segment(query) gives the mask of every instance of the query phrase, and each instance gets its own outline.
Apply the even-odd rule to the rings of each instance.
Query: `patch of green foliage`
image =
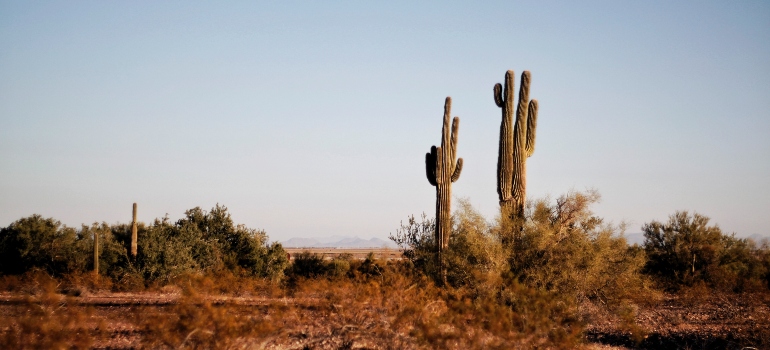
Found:
[[[208,212],[196,207],[185,212],[185,217],[174,223],[169,222],[168,218],[157,219],[150,225],[138,224],[138,256],[132,260],[127,253],[131,226],[124,224],[95,223],[90,226],[83,225],[80,230],[68,227],[51,218],[46,219],[37,214],[19,220],[0,230],[0,273],[9,275],[18,274],[37,268],[56,276],[68,273],[84,273],[93,269],[93,239],[96,234],[99,238],[99,256],[100,274],[108,276],[115,280],[138,277],[147,282],[166,281],[187,274],[227,270],[249,275],[276,279],[281,277],[288,263],[286,252],[279,243],[268,244],[266,232],[234,224],[226,207],[218,205]]]
[[[35,214],[12,223],[7,227],[0,229],[0,270],[4,274],[21,274],[35,267],[44,269],[51,274],[61,274],[87,268],[87,260],[90,255],[80,256],[84,247],[81,241],[81,237],[75,229],[64,226],[58,221]]]
[[[762,244],[758,244],[752,240],[736,238],[734,234],[724,234],[717,225],[709,225],[709,218],[697,213],[690,214],[686,211],[678,211],[665,223],[653,221],[643,226],[645,241],[643,246],[648,258],[646,265],[646,272],[654,276],[667,288],[677,289],[683,286],[691,286],[696,283],[706,283],[712,287],[738,291],[766,287],[770,287],[770,252],[767,241]]]

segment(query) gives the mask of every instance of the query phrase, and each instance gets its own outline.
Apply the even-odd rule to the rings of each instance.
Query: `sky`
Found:
[[[494,83],[502,82],[506,71],[532,71],[531,96],[539,101],[536,149],[527,162],[528,198],[557,197],[572,190],[598,189],[603,198],[593,211],[610,223],[627,222],[629,233],[640,232],[644,222],[664,221],[678,209],[704,214],[725,231],[739,236],[770,235],[770,1],[493,1],[483,2],[345,1],[245,1],[241,2],[139,1],[0,1],[0,227],[36,213],[74,227],[95,222],[131,222],[132,203],[138,202],[138,219],[148,223],[159,217],[182,218],[186,209],[225,205],[236,223],[266,230],[271,240],[332,235],[387,238],[410,214],[434,216],[435,190],[425,178],[424,154],[440,142],[444,97],[453,97],[452,115],[461,117],[457,155],[465,160],[462,175],[452,188],[455,198],[465,198],[492,222],[497,213],[496,166],[501,115],[492,95]]]

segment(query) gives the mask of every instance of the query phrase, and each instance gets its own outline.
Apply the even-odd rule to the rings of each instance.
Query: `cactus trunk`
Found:
[[[456,155],[459,125],[459,117],[455,117],[452,122],[450,131],[451,98],[447,97],[445,101],[441,143],[441,147],[431,146],[431,152],[426,154],[426,169],[428,181],[436,188],[436,224],[435,235],[440,266],[442,273],[442,279],[445,280],[445,270],[443,264],[443,252],[448,245],[451,228],[451,184],[459,179],[463,162],[462,158],[456,159]]]
[[[516,111],[516,119],[513,121],[514,105],[514,72],[510,70],[506,72],[504,89],[499,83],[494,86],[494,98],[497,105],[502,111],[498,160],[497,187],[502,214],[505,216],[522,218],[526,197],[526,160],[534,151],[538,104],[537,100],[529,101],[530,71],[524,71],[521,77],[521,83]]]
[[[137,241],[138,237],[137,228],[137,203],[133,203],[133,210],[131,230],[131,244],[130,251],[131,257],[135,259],[137,255]]]

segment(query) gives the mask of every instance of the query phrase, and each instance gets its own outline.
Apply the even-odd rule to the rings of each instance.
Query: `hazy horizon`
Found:
[[[770,2],[491,2],[487,3],[263,2],[190,3],[184,2],[0,2],[0,228],[34,212],[76,227],[94,222],[130,222],[132,203],[137,202],[139,220],[148,223],[167,214],[174,221],[196,205],[207,211],[217,203],[227,206],[235,222],[266,230],[271,240],[335,235],[385,238],[411,215],[434,215],[435,191],[425,177],[424,158],[431,146],[439,144],[444,97],[453,97],[453,115],[461,118],[457,155],[466,161],[461,178],[453,185],[453,195],[467,199],[491,221],[497,213],[496,168],[500,115],[491,91],[510,68],[519,76],[524,69],[532,72],[531,97],[540,100],[536,150],[527,163],[528,198],[556,197],[570,190],[598,189],[603,199],[593,210],[609,222],[629,222],[628,233],[640,232],[643,222],[664,221],[678,209],[707,215],[727,233],[770,235]]]

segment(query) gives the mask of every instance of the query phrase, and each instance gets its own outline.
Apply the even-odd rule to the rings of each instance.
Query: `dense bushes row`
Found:
[[[94,235],[99,236],[99,272],[116,280],[132,280],[136,282],[166,281],[178,276],[189,273],[228,270],[243,274],[274,278],[280,277],[289,262],[286,253],[279,243],[268,244],[266,232],[234,224],[226,207],[218,205],[207,212],[197,207],[185,212],[185,217],[174,223],[169,222],[168,218],[157,219],[150,225],[138,224],[138,256],[132,260],[127,253],[130,236],[130,226],[125,224],[110,225],[103,223],[89,226],[83,225],[80,229],[70,228],[53,219],[35,215],[21,219],[0,230],[0,274],[19,274],[32,269],[41,269],[53,275],[88,272],[93,269]]]
[[[589,207],[599,199],[596,192],[581,193],[575,192],[559,198],[554,205],[545,200],[531,201],[526,208],[524,221],[502,217],[496,224],[490,224],[466,202],[460,200],[460,207],[454,215],[454,226],[448,250],[445,254],[447,280],[453,287],[499,290],[499,285],[508,279],[535,289],[569,296],[575,299],[600,299],[605,302],[621,300],[648,290],[649,282],[641,273],[645,263],[644,252],[637,248],[629,247],[622,235],[622,228],[603,223],[601,219],[592,214]],[[419,269],[437,277],[437,261],[430,220],[420,222],[411,218],[391,239],[405,248],[405,256]]]
[[[760,243],[725,234],[705,216],[678,211],[665,223],[653,221],[643,226],[645,241],[641,247],[628,245],[622,235],[623,227],[606,224],[589,209],[600,197],[595,191],[569,193],[552,202],[546,198],[528,202],[523,220],[503,218],[491,224],[462,199],[453,217],[453,230],[445,256],[447,281],[451,286],[471,288],[477,293],[489,293],[506,280],[513,280],[535,289],[569,295],[574,298],[616,303],[635,295],[646,295],[651,281],[671,290],[703,282],[715,288],[735,291],[770,287],[770,250],[767,242]],[[317,256],[303,255],[287,270],[288,261],[280,243],[268,244],[266,232],[234,224],[226,207],[217,205],[207,212],[197,207],[186,211],[184,218],[172,223],[166,218],[156,219],[149,225],[139,224],[138,257],[131,260],[127,253],[130,225],[97,223],[77,229],[65,226],[53,219],[35,215],[21,219],[0,230],[0,274],[13,275],[39,268],[53,275],[88,272],[93,269],[93,236],[99,235],[99,272],[116,280],[163,281],[188,273],[227,270],[260,277],[279,278],[283,273],[306,278],[347,275],[351,270],[351,259],[343,256],[326,262]],[[419,222],[413,217],[391,238],[404,248],[404,255],[413,267],[429,276],[439,276],[433,231],[434,221],[425,217]]]
[[[715,288],[737,291],[754,288],[770,288],[770,247],[767,241],[759,243],[725,234],[715,225],[708,225],[709,219],[703,215],[677,211],[665,224],[653,221],[642,226],[646,240],[641,246],[629,245],[623,236],[625,226],[608,224],[593,214],[589,207],[601,198],[595,190],[571,192],[552,201],[546,198],[528,202],[523,219],[499,218],[495,224],[489,223],[465,201],[461,201],[453,216],[453,229],[448,249],[444,255],[448,283],[455,287],[477,287],[486,284],[501,274],[536,289],[570,295],[576,298],[615,302],[634,296],[644,295],[651,290],[651,282],[668,290],[700,283],[706,283]],[[390,238],[404,248],[404,255],[417,269],[437,278],[439,274],[432,220],[423,216],[421,222],[412,217]]]

